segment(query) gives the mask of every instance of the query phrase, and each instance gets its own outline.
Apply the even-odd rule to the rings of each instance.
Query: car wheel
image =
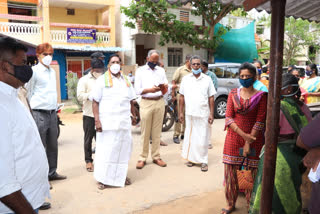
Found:
[[[221,118],[225,118],[225,116],[227,105],[227,98],[223,97],[218,98],[215,102],[215,106],[214,113],[215,118],[219,119]]]

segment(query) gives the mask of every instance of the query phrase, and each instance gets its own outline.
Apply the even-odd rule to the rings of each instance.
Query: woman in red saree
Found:
[[[266,116],[267,99],[267,95],[264,91],[259,91],[253,88],[253,83],[256,78],[256,68],[249,63],[243,63],[239,69],[240,82],[243,87],[234,89],[230,92],[228,98],[226,116],[225,129],[227,129],[227,133],[224,146],[223,157],[223,162],[225,166],[224,174],[225,184],[225,194],[227,202],[227,208],[221,210],[223,214],[234,212],[239,190],[237,178],[237,172],[245,157],[247,157],[249,161],[245,161],[251,171],[254,180],[256,174],[259,160],[259,155],[264,143],[264,132]],[[251,194],[251,191],[247,190],[245,192],[248,205],[249,206]]]

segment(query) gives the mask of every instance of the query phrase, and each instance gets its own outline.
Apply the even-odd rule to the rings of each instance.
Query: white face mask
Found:
[[[114,74],[116,74],[120,72],[120,65],[118,64],[114,64],[110,66],[110,71]]]
[[[52,56],[48,55],[43,58],[42,59],[42,63],[47,66],[49,66],[51,64],[52,60]]]

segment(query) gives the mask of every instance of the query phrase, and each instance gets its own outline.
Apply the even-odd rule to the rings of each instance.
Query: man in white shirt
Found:
[[[83,119],[84,141],[84,150],[85,156],[86,168],[88,172],[93,172],[94,169],[92,155],[92,141],[95,136],[96,138],[95,124],[94,117],[92,109],[92,101],[89,100],[89,96],[96,83],[97,78],[103,74],[105,66],[103,60],[96,58],[91,59],[91,66],[92,70],[86,75],[81,78],[78,83],[77,90],[77,97],[79,101],[83,103]]]
[[[59,180],[66,179],[66,176],[59,175],[56,171],[57,167],[58,146],[57,137],[58,132],[57,127],[57,113],[56,115],[57,101],[56,75],[54,70],[50,66],[52,59],[53,53],[53,49],[51,45],[47,43],[37,45],[36,52],[39,62],[38,64],[32,67],[33,71],[33,75],[27,86],[28,97],[34,118],[38,128],[42,142],[46,150],[47,157],[49,165],[49,175],[48,173],[49,180]]]
[[[142,96],[142,99],[140,103],[141,129],[141,140],[143,147],[139,160],[136,166],[137,169],[141,169],[145,166],[146,162],[149,152],[149,140],[152,135],[151,154],[154,163],[164,168],[167,164],[160,158],[160,140],[163,121],[164,116],[165,104],[163,97],[167,90],[168,81],[166,77],[164,69],[158,66],[159,60],[159,55],[158,51],[154,50],[149,50],[147,58],[148,63],[137,70],[135,78],[135,89],[137,94]]]
[[[213,83],[210,77],[202,73],[201,66],[201,58],[198,56],[193,56],[190,60],[192,70],[192,74],[189,74],[184,77],[181,83],[179,93],[180,93],[179,118],[182,124],[185,120],[186,124],[185,137],[182,153],[182,157],[188,161],[187,166],[191,167],[196,164],[201,164],[201,170],[205,172],[208,170],[208,159],[209,125],[213,123],[214,117],[213,118],[214,108],[214,96],[216,93]],[[182,112],[185,105],[185,116]]]
[[[0,119],[1,117],[0,128],[1,135],[0,142],[0,213],[34,214],[38,212],[38,208],[44,203],[45,198],[49,196],[48,169],[48,165],[46,155],[35,123],[29,111],[21,102],[18,98],[18,93],[17,89],[29,81],[32,75],[32,69],[26,64],[25,55],[16,55],[17,47],[20,45],[15,40],[8,38],[0,38]],[[18,65],[17,61],[24,62]],[[21,59],[15,59],[16,57],[20,57]]]
[[[128,163],[130,159],[132,148],[132,144],[130,110],[134,118],[136,118],[132,100],[136,98],[134,90],[130,82],[129,78],[121,73],[120,69],[121,58],[117,55],[111,55],[109,59],[109,70],[102,76],[98,78],[89,98],[94,101],[92,105],[97,133],[94,177],[99,182],[98,187],[101,191],[108,186],[123,187],[132,183],[127,177],[128,167]]]

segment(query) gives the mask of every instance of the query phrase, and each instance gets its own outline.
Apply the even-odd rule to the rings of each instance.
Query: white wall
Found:
[[[116,46],[125,49],[125,51],[120,53],[121,56],[125,65],[135,65],[136,60],[135,55],[135,49],[136,45],[135,44],[135,40],[134,36],[132,36],[136,30],[137,29],[132,29],[124,26],[126,20],[128,20],[128,19],[125,15],[120,12],[120,5],[123,6],[129,6],[130,1],[132,0],[117,0],[115,1],[116,7],[115,6],[116,26]]]
[[[155,36],[155,49],[159,51],[160,53],[160,59],[164,64],[166,70],[167,70],[166,74],[169,81],[170,82],[171,82],[174,71],[179,67],[168,67],[168,48],[183,48],[183,63],[185,60],[186,55],[190,54],[194,55],[198,55],[201,57],[206,59],[207,58],[207,54],[206,50],[203,49],[197,50],[192,47],[185,45],[176,44],[172,43],[169,43],[165,46],[161,46],[158,44],[160,36]]]

